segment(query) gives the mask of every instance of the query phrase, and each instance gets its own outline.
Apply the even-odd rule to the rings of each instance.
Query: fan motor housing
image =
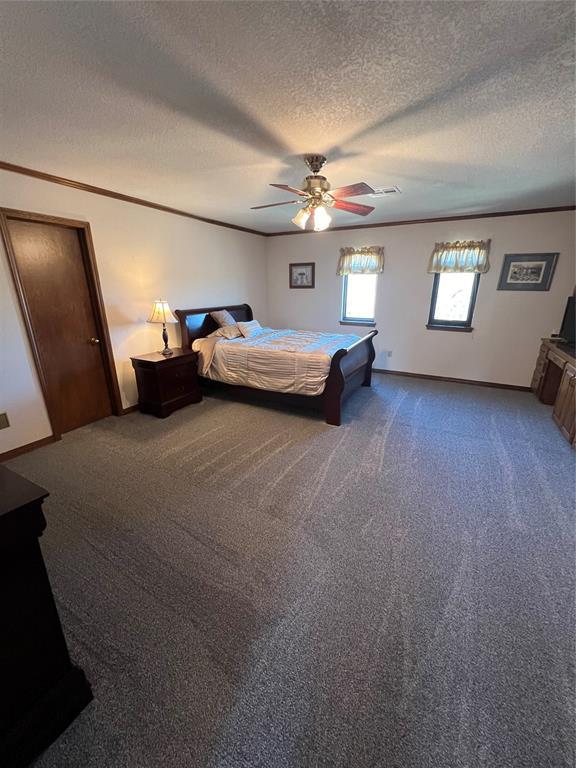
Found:
[[[306,191],[315,196],[321,196],[324,192],[328,192],[330,189],[330,184],[324,176],[318,175],[312,175],[305,177],[303,186]]]

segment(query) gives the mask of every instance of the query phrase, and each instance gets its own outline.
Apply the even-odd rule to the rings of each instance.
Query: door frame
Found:
[[[77,230],[82,254],[85,273],[97,330],[101,343],[102,356],[106,380],[113,414],[118,416],[124,414],[106,316],[97,267],[90,225],[88,222],[15,209],[0,207],[0,230],[4,244],[20,308],[24,322],[43,396],[54,437],[60,440],[62,432],[55,416],[55,410],[49,396],[46,377],[33,327],[29,306],[19,271],[16,257],[8,225],[9,220],[17,220],[35,223],[52,224]]]

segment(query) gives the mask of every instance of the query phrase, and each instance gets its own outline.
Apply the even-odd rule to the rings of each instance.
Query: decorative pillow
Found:
[[[253,320],[248,322],[238,322],[237,325],[241,333],[245,338],[249,338],[257,335],[262,332],[262,328],[260,324],[257,320]]]
[[[236,321],[232,315],[226,310],[220,310],[209,313],[211,316],[218,324],[221,327],[232,325],[236,325]]]
[[[207,338],[212,337],[223,337],[227,339],[232,339],[237,338],[243,336],[237,324],[232,325],[227,325],[219,328],[215,331],[209,334]]]

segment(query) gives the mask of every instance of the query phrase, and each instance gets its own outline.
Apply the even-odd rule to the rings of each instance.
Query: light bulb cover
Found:
[[[308,206],[306,206],[298,211],[297,213],[291,221],[297,226],[304,230],[305,230],[307,222],[310,217],[310,210]]]
[[[331,221],[331,217],[328,212],[324,206],[318,206],[314,209],[313,222],[313,229],[317,232],[326,230],[330,225]]]

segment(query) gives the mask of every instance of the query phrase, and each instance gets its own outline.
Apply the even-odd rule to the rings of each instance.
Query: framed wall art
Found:
[[[549,291],[559,253],[531,253],[529,254],[505,254],[497,290],[522,291]]]
[[[289,263],[289,288],[315,288],[315,265],[314,261],[309,263]]]

